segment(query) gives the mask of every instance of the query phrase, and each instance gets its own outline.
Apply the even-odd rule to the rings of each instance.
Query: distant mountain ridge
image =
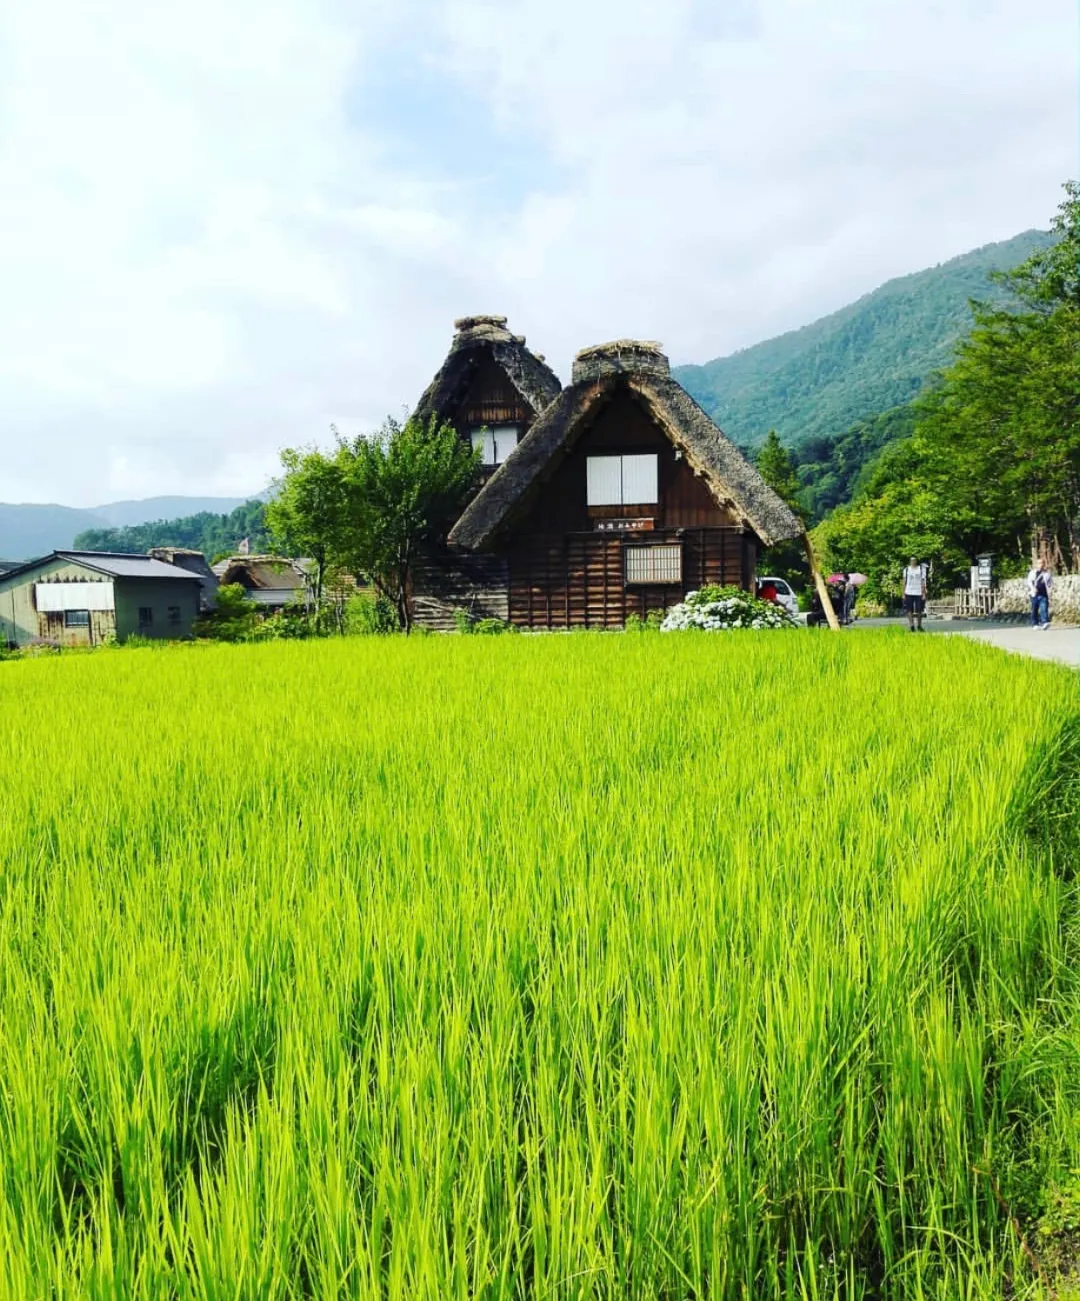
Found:
[[[972,326],[969,298],[1002,303],[1008,295],[987,278],[990,271],[1014,268],[1053,239],[1049,233],[1031,229],[1007,241],[987,245],[920,272],[893,279],[849,305],[809,325],[708,363],[674,367],[673,374],[737,444],[756,449],[774,427],[785,445],[796,446],[811,439],[837,436],[859,422],[910,402],[934,373],[950,363],[956,343]]]
[[[0,555],[10,561],[27,560],[53,551],[72,548],[77,535],[88,530],[124,527],[203,512],[226,515],[249,499],[242,497],[199,497],[159,496],[141,500],[115,502],[91,508],[74,508],[53,504],[16,504],[0,503]]]

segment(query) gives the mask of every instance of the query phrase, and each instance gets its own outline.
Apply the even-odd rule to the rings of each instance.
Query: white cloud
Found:
[[[0,39],[0,496],[82,503],[155,492],[232,492],[261,488],[281,445],[324,438],[331,420],[350,430],[371,425],[415,398],[446,351],[454,315],[500,309],[566,374],[575,348],[608,336],[634,334],[663,339],[676,360],[702,360],[810,320],[888,278],[1046,221],[1075,162],[1076,11],[1070,0],[745,0],[259,0],[200,0],[156,7],[137,0],[14,0]],[[409,109],[417,77],[468,100],[489,135],[467,143],[506,177],[454,177],[455,142]],[[397,107],[413,136],[405,159],[386,130]],[[358,89],[383,86],[383,112],[369,119]]]

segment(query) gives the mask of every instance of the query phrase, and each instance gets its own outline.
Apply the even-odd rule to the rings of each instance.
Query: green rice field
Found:
[[[3,1298],[845,1298],[1040,1298],[1069,1261],[1080,1218],[1080,1008],[1075,873],[1080,815],[1080,701],[1075,674],[956,639],[871,632],[399,638],[92,652],[0,664],[0,1287]]]

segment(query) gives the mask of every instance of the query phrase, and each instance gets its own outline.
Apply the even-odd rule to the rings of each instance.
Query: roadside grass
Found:
[[[0,667],[0,863],[0,1263],[6,1296],[177,1298],[979,1298],[1044,1295],[1052,1273],[1069,1273],[1080,1150],[1080,1016],[1076,868],[1080,819],[1080,705],[1075,674],[963,641],[867,631],[853,639],[785,633],[624,637],[365,639],[52,658]]]

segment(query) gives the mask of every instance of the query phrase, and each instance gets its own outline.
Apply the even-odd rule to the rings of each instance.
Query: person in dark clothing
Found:
[[[1049,626],[1050,620],[1049,603],[1052,585],[1052,574],[1048,568],[1040,563],[1033,566],[1026,579],[1031,602],[1031,618],[1032,626],[1044,630]]]

